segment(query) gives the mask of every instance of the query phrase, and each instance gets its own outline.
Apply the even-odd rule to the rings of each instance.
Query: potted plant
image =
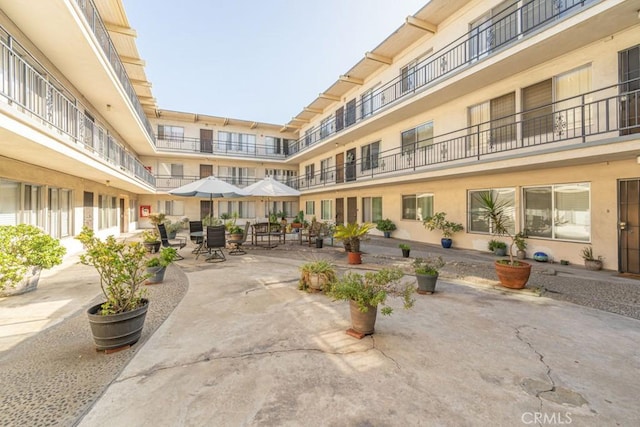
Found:
[[[232,240],[240,240],[243,238],[244,232],[244,228],[238,225],[231,225],[227,230],[229,234],[229,239]]]
[[[302,227],[303,227],[304,219],[304,213],[301,209],[301,211],[299,211],[297,215],[292,221],[291,227],[296,231],[294,232],[299,232]]]
[[[389,219],[382,219],[377,222],[376,229],[383,232],[385,238],[390,238],[391,234],[392,231],[396,230],[396,225]]]
[[[168,239],[175,239],[178,232],[183,229],[184,225],[185,224],[181,221],[172,222],[171,220],[166,220],[164,223],[166,228],[167,234]]]
[[[402,243],[398,245],[402,252],[402,256],[405,258],[408,258],[410,254],[410,245],[403,243]]]
[[[513,209],[510,202],[501,200],[492,191],[488,191],[477,194],[478,206],[480,206],[481,214],[488,222],[493,235],[510,238],[511,242],[508,246],[509,259],[497,260],[494,264],[500,283],[504,286],[509,288],[518,289],[524,288],[529,278],[531,270],[531,264],[518,260],[514,260],[513,251],[515,244],[517,234],[511,231],[512,227],[512,220],[509,214]]]
[[[493,239],[488,242],[488,247],[489,251],[494,253],[495,255],[500,256],[505,256],[506,254],[507,245],[505,242],[495,239]]]
[[[315,261],[309,262],[300,266],[301,275],[299,283],[299,289],[314,292],[329,291],[332,283],[336,281],[336,273],[335,266],[330,261],[324,260],[319,260]]]
[[[0,226],[0,296],[16,295],[35,290],[37,286],[41,270],[51,268],[62,263],[63,258],[67,249],[61,245],[59,240],[52,237],[33,225],[21,224]]]
[[[160,237],[156,229],[152,230],[143,230],[142,235],[143,245],[148,253],[156,253],[159,251],[161,243]]]
[[[146,265],[146,272],[149,276],[147,283],[158,283],[163,282],[166,269],[170,264],[178,258],[178,251],[173,247],[165,247],[160,250],[159,255],[153,257],[147,260]]]
[[[601,270],[603,266],[603,257],[599,256],[595,257],[591,246],[585,246],[581,251],[581,256],[584,261],[585,267],[587,270],[596,271]]]
[[[436,230],[440,230],[442,234],[441,244],[443,248],[450,248],[452,244],[452,238],[453,234],[463,230],[462,224],[453,222],[446,219],[446,212],[438,212],[433,215],[426,218],[423,222],[423,226],[430,231]]]
[[[415,289],[411,283],[400,284],[403,275],[402,271],[396,268],[386,268],[375,272],[369,272],[362,274],[351,272],[346,273],[333,284],[328,294],[336,299],[349,301],[352,324],[352,328],[347,332],[360,338],[366,335],[373,334],[379,305],[384,305],[380,312],[384,315],[390,315],[393,311],[392,307],[386,306],[387,297],[401,297],[405,308],[412,308],[414,301],[412,295]]]
[[[516,234],[515,239],[515,244],[517,248],[517,250],[516,255],[519,260],[522,260],[526,258],[526,251],[527,243],[525,239],[526,237],[524,233],[520,232]]]
[[[154,227],[154,228],[159,224],[165,222],[166,214],[164,213],[153,213],[148,216],[149,220]]]
[[[117,241],[114,236],[109,236],[104,240],[97,238],[92,231],[85,226],[82,231],[76,238],[84,245],[85,253],[80,256],[80,260],[83,264],[94,266],[100,276],[100,285],[106,301],[90,307],[87,312],[95,344],[98,350],[112,350],[128,346],[137,342],[140,338],[149,303],[145,297],[145,291],[142,286],[148,276],[145,272],[146,262],[145,258],[146,250],[140,242],[125,242]]]
[[[369,231],[373,229],[375,225],[367,222],[362,224],[353,223],[349,223],[345,225],[341,224],[337,225],[334,234],[334,238],[343,241],[348,255],[348,264],[361,264],[360,242],[366,238]]]
[[[412,264],[418,285],[417,292],[420,294],[432,294],[435,290],[436,284],[439,274],[439,269],[443,267],[445,263],[441,256],[433,256],[424,259],[422,258],[416,258]]]

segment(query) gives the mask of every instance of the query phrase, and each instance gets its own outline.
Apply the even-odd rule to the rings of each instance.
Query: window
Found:
[[[403,153],[412,152],[417,148],[426,147],[433,144],[433,122],[431,121],[418,126],[409,130],[402,132],[401,137],[402,151]]]
[[[379,151],[380,141],[378,141],[361,147],[361,170],[363,171],[373,169],[378,167]]]
[[[159,168],[159,176],[165,177],[182,178],[184,177],[183,170],[183,164],[164,163],[160,163]]]
[[[16,182],[0,179],[0,225],[17,225],[18,223],[19,204],[20,184]]]
[[[266,136],[265,139],[265,150],[266,154],[284,154],[283,144],[283,140],[281,138]]]
[[[328,158],[326,159],[321,161],[320,164],[321,171],[320,174],[320,181],[327,181],[333,178],[332,177],[332,176],[329,171],[330,171],[332,162],[332,158]]]
[[[345,123],[345,127],[347,127],[355,123],[356,121],[356,101],[357,100],[353,99],[346,103]]]
[[[314,179],[315,171],[315,164],[310,164],[305,166],[305,176],[307,180],[307,181],[311,181]]]
[[[372,114],[373,110],[373,89],[366,90],[361,96],[361,114],[362,118],[366,117]]]
[[[98,229],[104,229],[117,226],[117,201],[116,197],[105,195],[98,195]]]
[[[492,99],[486,102],[469,107],[468,112],[471,138],[469,140],[471,150],[480,146],[480,152],[486,152],[494,148],[497,144],[508,143],[515,140],[516,136],[515,111],[515,94],[514,92]]]
[[[256,136],[253,134],[247,134],[218,131],[218,149],[224,152],[236,152],[255,153],[256,143]]]
[[[231,215],[237,213],[239,218],[255,218],[256,213],[255,206],[256,201],[219,201],[218,204],[218,215],[225,214]]]
[[[415,86],[415,75],[416,61],[414,61],[404,67],[400,69],[401,85],[401,93],[403,94],[409,92],[413,90]]]
[[[218,169],[218,177],[223,180],[229,183],[236,185],[249,185],[255,181],[256,173],[256,168],[239,167],[221,166]]]
[[[339,107],[335,112],[335,128],[336,132],[342,130],[344,127],[344,107]]]
[[[312,142],[312,135],[313,129],[307,129],[305,132],[305,146],[309,146]]]
[[[508,229],[510,233],[515,234],[515,188],[505,188],[503,189],[490,189],[469,191],[468,196],[468,227],[469,232],[484,233],[490,233],[492,232],[489,220],[485,218],[481,200],[481,195],[491,192],[495,198],[501,202],[506,204],[510,207],[504,213],[510,218],[510,222]]]
[[[518,23],[516,11],[519,3],[508,1],[500,4],[492,9],[486,14],[470,24],[469,43],[469,58],[473,61],[480,59],[509,41],[518,35]]]
[[[331,135],[332,131],[333,117],[328,117],[324,119],[323,119],[321,123],[320,130],[320,139],[325,138]]]
[[[412,195],[402,195],[402,218],[406,219],[422,221],[427,217],[433,215],[433,193],[422,193],[424,194]]]
[[[331,200],[322,200],[321,203],[321,220],[327,220],[329,221],[333,219],[332,214],[332,205],[333,201]]]
[[[173,141],[182,142],[184,139],[184,129],[183,127],[167,125],[158,125],[158,139],[168,140]]]
[[[306,201],[305,206],[305,214],[308,215],[315,215],[315,202],[313,201]]]
[[[24,187],[24,195],[22,212],[23,214],[22,221],[23,223],[37,226],[43,226],[43,216],[44,212],[42,204],[42,187],[40,186],[25,184]]]
[[[158,212],[160,212],[170,216],[180,216],[184,215],[184,201],[175,201],[171,200],[169,201],[158,201]]]
[[[382,197],[363,197],[362,200],[362,207],[363,211],[362,220],[364,222],[371,222],[375,223],[383,219],[382,212]]]
[[[590,241],[590,183],[578,183],[576,184],[566,184],[525,188],[523,192],[524,206],[524,218],[525,226],[528,236],[532,236],[546,238],[587,242]]]
[[[583,119],[582,98],[577,96],[591,91],[592,84],[591,65],[587,65],[524,88],[522,92],[523,114],[523,138],[552,134],[559,137],[572,137],[576,135],[576,131],[581,131]],[[585,125],[590,126],[590,117],[584,117]],[[587,96],[583,101],[588,103],[591,99]],[[555,101],[555,105],[551,104]]]
[[[70,195],[70,190],[54,188],[49,188],[49,215],[48,228],[50,236],[58,238],[71,236],[72,202]],[[109,211],[109,223],[113,226],[117,225],[117,209],[115,203],[115,196],[112,201],[112,205]]]

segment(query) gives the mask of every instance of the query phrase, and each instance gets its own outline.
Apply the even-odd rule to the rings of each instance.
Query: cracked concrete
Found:
[[[399,301],[392,301],[393,316],[379,316],[375,334],[358,341],[344,332],[350,327],[348,303],[332,301],[321,293],[309,294],[297,290],[298,267],[305,259],[274,258],[268,251],[250,253],[204,269],[190,268],[191,260],[181,261],[190,280],[188,293],[169,318],[141,348],[119,377],[81,421],[80,426],[145,425],[345,426],[482,425],[507,426],[522,425],[524,413],[570,414],[574,426],[637,425],[640,415],[638,406],[640,357],[636,349],[640,338],[639,321],[534,295],[467,285],[452,279],[440,280],[435,295],[419,296],[412,311],[403,310]]]

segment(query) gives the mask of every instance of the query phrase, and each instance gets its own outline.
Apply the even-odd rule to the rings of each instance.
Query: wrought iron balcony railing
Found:
[[[282,149],[271,146],[257,144],[249,142],[214,140],[206,140],[198,138],[186,137],[164,136],[157,136],[157,149],[164,151],[172,151],[205,154],[213,154],[222,156],[280,160],[285,159],[287,155],[286,146]]]
[[[188,176],[184,175],[180,176],[164,175],[156,175],[156,181],[157,189],[161,191],[167,191],[195,181],[202,178],[199,176]],[[256,182],[261,178],[216,175],[217,178],[241,188],[243,188]],[[288,185],[293,185],[295,181],[295,178],[285,177],[281,177],[275,176],[274,179]]]
[[[100,16],[92,0],[75,0],[82,11],[89,26],[95,35],[102,50],[106,56],[136,112],[138,117],[145,128],[150,139],[155,143],[155,135],[152,126],[147,117],[124,67]]]
[[[523,37],[551,24],[558,19],[576,13],[589,4],[594,3],[598,0],[532,0],[517,9],[514,3],[496,15],[497,19],[487,21],[423,60],[405,73],[386,83],[368,95],[363,95],[359,101],[353,100],[337,111],[334,117],[313,128],[293,144],[289,144],[289,155],[303,151],[336,134],[342,132],[351,126],[375,115],[396,102],[413,96],[417,90],[441,81],[453,73],[522,40]]]
[[[290,185],[300,190],[311,189],[382,178],[392,175],[412,174],[427,171],[436,166],[446,165],[452,167],[482,160],[495,160],[503,158],[508,153],[518,156],[535,155],[542,147],[559,148],[575,144],[602,141],[640,132],[640,78],[631,81],[583,94],[534,109],[499,118],[420,141],[414,144],[385,151],[365,158],[351,159],[344,165],[324,169],[317,174],[297,177]]]
[[[129,153],[101,126],[82,112],[77,106],[75,102],[70,99],[27,61],[31,59],[28,55],[20,54],[3,42],[0,42],[0,94],[10,103],[20,107],[19,111],[36,117],[66,135],[74,142],[84,147],[85,153],[104,163],[118,167],[122,173],[132,176],[145,183],[154,186],[156,181],[151,173],[146,170],[140,161]]]

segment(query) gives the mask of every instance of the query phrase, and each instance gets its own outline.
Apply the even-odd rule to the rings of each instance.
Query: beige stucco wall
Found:
[[[494,188],[515,188],[517,211],[521,213],[521,192],[523,187],[539,185],[570,183],[589,183],[591,191],[591,216],[592,244],[596,254],[604,256],[604,266],[608,269],[617,269],[618,238],[617,179],[640,178],[640,166],[634,160],[596,163],[588,165],[498,174],[488,173],[470,178],[434,180],[414,183],[398,183],[372,188],[363,188],[351,190],[329,191],[301,197],[300,205],[304,207],[306,201],[313,200],[319,215],[320,200],[344,197],[357,197],[358,209],[358,221],[362,221],[362,197],[383,197],[383,217],[391,219],[399,229],[392,234],[393,238],[439,244],[441,236],[438,231],[428,232],[419,221],[402,219],[402,195],[434,193],[434,211],[445,211],[449,220],[462,223],[466,230],[454,235],[454,247],[487,251],[487,243],[492,237],[485,234],[467,232],[467,191]],[[528,257],[537,251],[543,251],[557,261],[564,259],[574,263],[582,264],[579,252],[587,243],[560,241],[537,238],[528,238]],[[517,229],[520,229],[521,217],[517,217]],[[375,230],[372,234],[381,234]]]

